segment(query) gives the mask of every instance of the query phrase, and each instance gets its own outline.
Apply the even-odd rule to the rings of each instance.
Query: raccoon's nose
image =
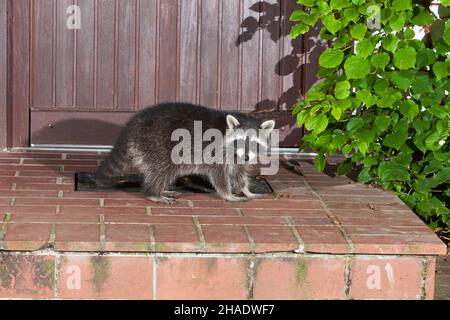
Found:
[[[249,155],[245,155],[244,158],[245,161],[249,161],[250,159]]]

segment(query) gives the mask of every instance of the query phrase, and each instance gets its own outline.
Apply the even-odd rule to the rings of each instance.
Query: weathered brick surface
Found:
[[[223,299],[225,296],[228,299],[246,299],[248,294],[248,281],[247,276],[248,260],[241,258],[208,257],[198,258],[180,258],[176,257],[166,258],[162,258],[158,257],[157,269],[156,298],[159,299]]]
[[[153,258],[146,256],[102,256],[94,255],[88,256],[68,255],[61,258],[59,273],[58,297],[64,299],[152,299],[153,289]]]
[[[170,254],[132,254],[108,255],[63,253],[57,256],[51,250],[46,253],[0,253],[0,298],[79,299],[341,299],[432,299],[434,293],[435,265],[434,258],[418,256],[371,256],[363,255],[353,256],[321,254],[317,255],[293,254],[260,254],[256,255],[190,254],[176,255]]]
[[[7,232],[4,238],[4,245],[6,250],[13,251],[21,251],[36,250],[46,245],[50,238],[51,224],[16,223],[14,224],[8,224]]]
[[[91,170],[105,154],[47,153],[41,152],[35,153],[21,152],[16,153],[0,153],[0,214],[10,213],[9,227],[5,237],[10,249],[31,248],[44,245],[46,240],[39,237],[50,224],[56,224],[56,247],[62,250],[98,250],[101,245],[111,251],[130,250],[134,248],[138,251],[191,252],[210,250],[214,252],[226,250],[244,252],[288,251],[302,246],[306,252],[328,253],[425,254],[441,254],[446,249],[418,218],[394,195],[378,189],[370,190],[343,177],[331,177],[315,171],[311,164],[301,161],[298,166],[303,176],[281,167],[277,175],[265,177],[273,188],[275,197],[271,195],[253,201],[237,203],[223,201],[214,194],[183,194],[175,206],[150,202],[139,193],[113,192],[74,192],[74,172]],[[101,244],[100,228],[106,228],[112,236],[115,227],[109,224],[131,225],[122,226],[124,242],[110,240],[109,236]],[[154,245],[140,241],[147,235],[135,236],[131,230],[153,230]],[[13,224],[40,224],[33,235],[31,229]],[[205,232],[202,236],[202,228],[193,224],[193,217],[197,217]],[[244,227],[247,241],[243,240],[240,226]],[[227,235],[227,231],[240,235],[235,238]],[[137,236],[140,240],[133,244],[132,238]],[[16,230],[21,230],[20,235],[15,235]],[[99,226],[102,218],[105,226]]]
[[[224,298],[241,297],[268,298],[271,294],[289,299],[309,298],[431,298],[434,293],[434,255],[446,254],[446,247],[410,209],[391,193],[353,183],[345,177],[332,177],[316,172],[311,163],[290,161],[296,166],[294,171],[282,167],[277,175],[265,177],[275,193],[247,202],[225,202],[213,194],[200,194],[188,193],[180,196],[176,205],[157,204],[147,200],[140,192],[74,192],[74,173],[92,171],[105,154],[39,152],[0,152],[0,247],[7,252],[0,252],[1,258],[9,251],[17,251],[50,250],[50,259],[54,259],[52,249],[62,254],[61,265],[76,256],[64,252],[85,252],[87,255],[78,255],[83,276],[81,291],[66,290],[62,285],[63,273],[58,280],[59,293],[42,287],[35,277],[34,265],[30,259],[22,258],[16,262],[25,270],[1,292],[12,297],[51,297],[59,294],[65,298],[120,297],[116,294],[122,291],[123,297],[151,298],[153,290],[159,293],[156,298],[187,294],[182,291],[175,293],[167,280],[170,275],[176,275],[179,287],[191,286],[191,297],[204,297],[206,290],[212,290],[209,283],[199,282],[199,277],[210,280],[230,296],[214,292],[210,298]],[[111,266],[111,273],[101,290],[94,285],[91,258],[97,256],[99,252],[118,252],[125,255],[122,261],[110,256],[99,265]],[[387,289],[382,293],[374,289],[367,290],[367,269],[372,263],[381,270],[380,286]],[[153,252],[158,252],[156,273],[161,277],[142,284],[128,271],[153,274]],[[385,261],[389,261],[394,271],[394,285],[385,275]],[[132,283],[137,292],[124,288],[126,282]],[[191,255],[199,254],[210,255],[196,261]],[[223,280],[223,275],[231,276],[233,286]],[[290,255],[294,250],[315,255]],[[428,261],[428,272],[423,275],[424,260]],[[317,285],[321,277],[329,277],[325,284]],[[22,286],[31,281],[29,291],[21,290]],[[283,258],[270,256],[279,253],[287,255]],[[141,269],[131,270],[134,263]],[[307,277],[300,281],[303,270]],[[134,256],[128,252],[143,253]],[[174,253],[184,256],[175,258]],[[278,269],[280,274],[273,278]]]
[[[255,299],[344,299],[345,297],[345,258],[341,257],[326,257],[322,258],[297,256],[299,257],[290,257],[257,259],[255,281],[253,297]]]
[[[0,298],[50,299],[54,297],[54,285],[55,263],[54,257],[50,256],[40,256],[24,255],[13,253],[0,252]]]
[[[432,293],[433,287],[430,282],[425,281],[428,288],[423,287],[424,258],[418,257],[359,257],[357,256],[352,258],[350,267],[351,269],[350,287],[349,296],[354,299],[416,299],[432,297]],[[427,278],[434,279],[434,263],[428,264]]]

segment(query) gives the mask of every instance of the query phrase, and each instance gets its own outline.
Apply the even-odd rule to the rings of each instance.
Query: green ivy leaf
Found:
[[[405,47],[407,48],[402,48],[396,51],[394,54],[393,62],[396,67],[401,70],[410,69],[415,67],[416,61],[416,51],[414,48],[410,47]]]
[[[403,90],[404,90],[408,89],[411,85],[412,81],[412,75],[409,71],[405,70],[400,70],[402,71],[395,71],[390,74],[390,78],[392,82],[393,82],[395,86]]]
[[[291,14],[290,19],[291,21],[298,22],[302,20],[305,16],[308,16],[308,14],[302,10],[296,10]]]
[[[439,61],[433,65],[433,71],[436,77],[437,82],[438,81],[446,77],[450,74],[450,61],[443,62]]]
[[[417,51],[416,60],[416,64],[418,68],[422,68],[426,66],[428,66],[432,64],[436,61],[436,53],[431,49],[427,48],[423,48]]]
[[[382,39],[382,46],[384,49],[393,53],[396,51],[398,46],[399,40],[398,38],[393,36],[394,35],[388,35],[388,36]]]
[[[392,163],[396,164],[403,167],[408,168],[410,165],[412,161],[412,155],[409,153],[404,152],[400,152],[398,155],[392,158]]]
[[[434,21],[434,17],[428,12],[424,10],[421,10],[416,16],[415,15],[411,21],[414,25],[418,25],[423,26],[432,24]]]
[[[318,116],[313,115],[309,117],[305,124],[306,129],[312,131],[310,130],[314,130],[314,132],[319,133],[323,131],[327,128],[328,124],[328,119],[326,115],[322,114]]]
[[[346,34],[344,34],[344,35],[337,39],[335,43],[334,42],[334,47],[337,49],[339,49],[343,47],[348,44],[351,40],[352,39],[350,35]]]
[[[346,135],[342,134],[338,134],[340,135],[334,135],[332,139],[332,143],[331,143],[333,147],[337,149],[342,147],[347,141],[348,140]]]
[[[420,119],[413,121],[413,126],[417,132],[419,134],[429,129],[430,127],[430,122],[425,120]]]
[[[444,32],[446,28],[445,27],[445,22],[442,20],[438,19],[432,24],[431,29],[431,38],[434,45],[436,45],[443,37]]]
[[[358,40],[362,40],[364,37],[367,31],[367,25],[365,24],[359,23],[361,24],[356,24],[355,27],[354,25],[350,31],[351,36],[355,39]]]
[[[405,24],[405,17],[401,14],[397,14],[390,20],[389,25],[394,31],[400,31],[403,27]]]
[[[343,13],[344,19],[348,20],[346,21],[351,21],[355,22],[357,21],[359,17],[359,13],[357,9],[352,7],[344,10]]]
[[[309,115],[308,111],[304,110],[303,110],[297,114],[297,123],[299,127],[303,126],[306,120]]]
[[[370,61],[373,66],[382,70],[384,70],[390,61],[390,58],[388,54],[384,52],[380,53],[379,53],[372,56]]]
[[[426,146],[428,150],[435,151],[439,150],[443,145],[444,144],[440,141],[443,141],[441,135],[437,132],[432,132],[425,140],[425,146]]]
[[[357,44],[356,49],[356,54],[361,57],[366,58],[373,53],[373,52],[375,48],[375,43],[371,40],[373,39],[363,39]]]
[[[325,168],[326,163],[325,156],[323,154],[319,154],[315,157],[314,162],[314,166],[318,171],[322,172]]]
[[[381,131],[382,131],[386,130],[389,126],[391,122],[390,118],[386,116],[376,116],[374,122],[376,127]]]
[[[378,163],[378,160],[375,158],[371,156],[367,156],[369,157],[365,157],[363,161],[365,167],[370,167]]]
[[[351,86],[349,82],[345,80],[346,81],[341,81],[336,83],[335,92],[335,97],[338,99],[344,99],[348,97],[350,93],[349,90]]]
[[[384,183],[391,181],[397,180],[402,181],[406,181],[410,179],[409,174],[406,168],[397,164],[390,162],[383,162],[379,165],[378,169],[378,173],[381,181]]]
[[[338,31],[342,28],[342,24],[340,20],[335,19],[335,18],[333,14],[332,14],[323,18],[322,21],[324,25],[324,26],[328,31],[334,35]]]
[[[344,54],[341,50],[331,49],[333,48],[328,48],[320,55],[319,60],[319,65],[326,68],[334,68],[340,65],[343,60],[344,56]]]
[[[317,0],[297,0],[297,4],[298,3],[307,7],[313,7],[315,5],[316,1]]]
[[[302,23],[299,23],[292,28],[290,32],[290,35],[292,39],[296,39],[299,36],[303,34],[304,34],[309,31],[309,26],[306,25]]]
[[[346,127],[347,131],[353,131],[357,130],[363,126],[364,124],[364,123],[363,119],[356,117],[353,118],[352,117],[348,123],[347,123]]]
[[[428,75],[417,75],[412,85],[412,88],[413,92],[419,94],[430,93],[434,92],[432,81]]]
[[[369,62],[361,57],[357,56],[353,56],[349,58],[348,58],[344,64],[344,68],[347,78],[352,79],[360,79],[366,76],[370,71],[370,66]]]
[[[367,167],[362,169],[358,176],[358,181],[361,183],[366,183],[370,181],[372,179],[370,173],[370,168]]]
[[[400,12],[398,11],[412,10],[412,0],[396,0],[392,1],[392,6],[395,11]]]
[[[377,96],[372,95],[369,90],[361,90],[356,93],[356,99],[359,101],[364,103],[367,108],[369,108],[374,105],[377,101],[378,100]]]
[[[353,150],[353,146],[348,144],[349,145],[345,145],[342,149],[342,153],[346,156],[348,156]]]
[[[414,38],[415,34],[414,30],[410,29],[406,29],[404,32],[404,38],[408,40],[412,40]]]
[[[352,170],[353,166],[351,160],[352,159],[348,159],[340,163],[337,167],[337,174],[340,176],[347,175]]]
[[[330,5],[331,8],[334,9],[339,10],[351,6],[351,2],[348,0],[331,0]]]
[[[342,110],[338,107],[336,107],[331,110],[331,112],[332,116],[338,121],[340,120],[342,115]]]
[[[408,133],[403,131],[396,131],[392,133],[387,135],[386,136],[383,140],[383,145],[399,150],[403,145],[406,141],[408,136]]]
[[[449,7],[450,5],[450,0],[442,0],[440,1],[443,6]]]
[[[419,107],[415,102],[411,100],[407,100],[400,103],[399,109],[402,114],[411,120],[413,120],[419,113]]]

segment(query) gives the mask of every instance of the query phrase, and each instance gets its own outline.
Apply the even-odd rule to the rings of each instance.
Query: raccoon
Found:
[[[227,112],[187,103],[164,103],[145,108],[133,116],[121,131],[111,152],[98,167],[95,176],[96,183],[100,185],[108,184],[111,178],[123,175],[130,166],[136,167],[143,176],[142,192],[150,200],[170,204],[175,203],[178,193],[169,190],[177,178],[192,175],[199,175],[207,177],[219,196],[228,201],[243,201],[261,196],[250,192],[248,174],[250,166],[249,162],[256,157],[256,150],[249,147],[252,143],[267,148],[266,139],[274,128],[275,120],[260,121],[248,115],[237,112]],[[209,129],[217,129],[223,137],[221,146],[223,150],[232,154],[233,162],[207,164],[203,163],[187,163],[175,164],[172,158],[172,151],[179,141],[173,141],[172,134],[177,129],[183,129],[195,136],[195,121],[201,121],[202,134]],[[197,147],[194,142],[190,151],[195,152]],[[201,148],[205,148],[207,142],[202,142]],[[263,136],[256,134],[262,132]]]

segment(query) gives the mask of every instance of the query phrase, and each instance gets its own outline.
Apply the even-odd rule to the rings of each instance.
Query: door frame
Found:
[[[31,18],[30,14],[31,4],[31,0],[0,0],[0,148],[17,147],[29,147],[29,128],[30,84],[30,59],[31,51],[30,38]]]

